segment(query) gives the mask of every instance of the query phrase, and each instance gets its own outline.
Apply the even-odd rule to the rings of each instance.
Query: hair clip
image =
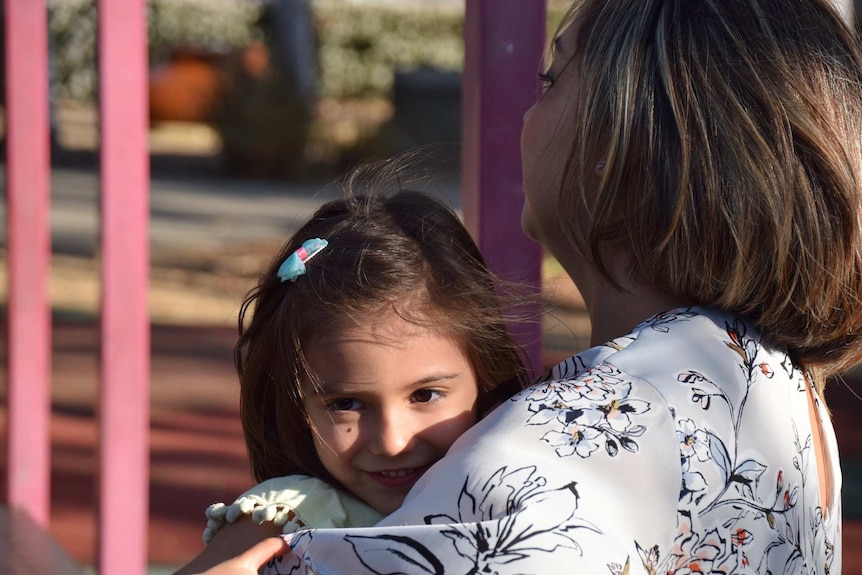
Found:
[[[306,240],[306,241],[283,262],[279,268],[276,275],[280,278],[282,283],[289,280],[294,281],[300,276],[306,273],[305,263],[322,250],[328,245],[328,240],[317,238]]]

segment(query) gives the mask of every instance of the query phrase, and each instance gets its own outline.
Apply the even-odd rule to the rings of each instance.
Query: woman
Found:
[[[855,41],[827,0],[579,0],[556,40],[543,94],[525,117],[522,137],[525,201],[522,226],[557,258],[585,296],[593,327],[592,348],[560,364],[546,379],[511,399],[466,433],[415,486],[400,509],[372,529],[305,531],[287,539],[292,551],[266,568],[272,573],[482,573],[693,573],[840,573],[840,473],[834,436],[821,396],[824,379],[860,361],[862,258],[859,214],[862,177],[862,61]],[[260,555],[279,551],[272,540],[213,572],[238,573]]]

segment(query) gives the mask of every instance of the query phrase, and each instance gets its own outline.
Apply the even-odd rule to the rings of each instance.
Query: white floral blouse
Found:
[[[784,353],[769,346],[749,323],[715,310],[692,307],[661,314],[636,327],[631,334],[572,357],[552,370],[547,379],[515,396],[466,433],[414,487],[401,509],[371,528],[303,530],[285,537],[295,552],[269,563],[265,573],[375,574],[522,574],[526,573],[651,574],[723,573],[820,574],[841,572],[840,472],[834,434],[823,406],[819,406],[835,484],[833,502],[820,502],[805,377]]]

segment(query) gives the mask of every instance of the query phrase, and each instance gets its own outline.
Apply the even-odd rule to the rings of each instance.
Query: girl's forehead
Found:
[[[338,331],[318,337],[304,352],[312,378],[319,381],[309,383],[330,394],[335,389],[377,391],[406,389],[426,382],[437,381],[461,381],[466,377],[472,377],[473,369],[466,351],[459,341],[449,336],[394,316],[367,326],[350,326]]]
[[[455,335],[449,323],[438,318],[433,319],[427,318],[427,314],[403,314],[391,309],[363,317],[344,319],[313,335],[311,343],[323,346],[359,342],[398,346],[408,339],[419,337],[436,336],[454,339]]]

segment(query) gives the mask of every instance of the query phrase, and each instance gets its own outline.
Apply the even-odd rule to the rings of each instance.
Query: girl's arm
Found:
[[[287,548],[282,539],[277,537],[281,544],[277,546],[272,541],[265,545],[255,545],[267,541],[281,534],[281,527],[270,522],[258,525],[248,516],[239,518],[236,522],[227,524],[218,532],[210,543],[190,562],[178,570],[174,575],[188,575],[201,573],[220,564],[217,570],[212,570],[212,575],[225,575],[233,573],[240,575],[244,573],[257,573],[257,568],[273,556],[285,552]],[[249,557],[252,563],[262,557],[260,564],[256,563],[254,569],[248,571],[242,570],[249,562]],[[264,553],[270,549],[274,551],[264,558]]]
[[[241,495],[230,505],[215,504],[206,511],[208,522],[203,541],[209,543],[198,556],[180,570],[176,575],[198,573],[240,554],[265,538],[309,527],[324,528],[367,526],[376,524],[383,516],[361,501],[316,478],[299,475],[293,475],[269,479],[256,485]]]
[[[281,537],[270,537],[261,541],[246,551],[237,556],[201,573],[201,575],[257,575],[262,566],[274,557],[287,552],[289,548]]]

